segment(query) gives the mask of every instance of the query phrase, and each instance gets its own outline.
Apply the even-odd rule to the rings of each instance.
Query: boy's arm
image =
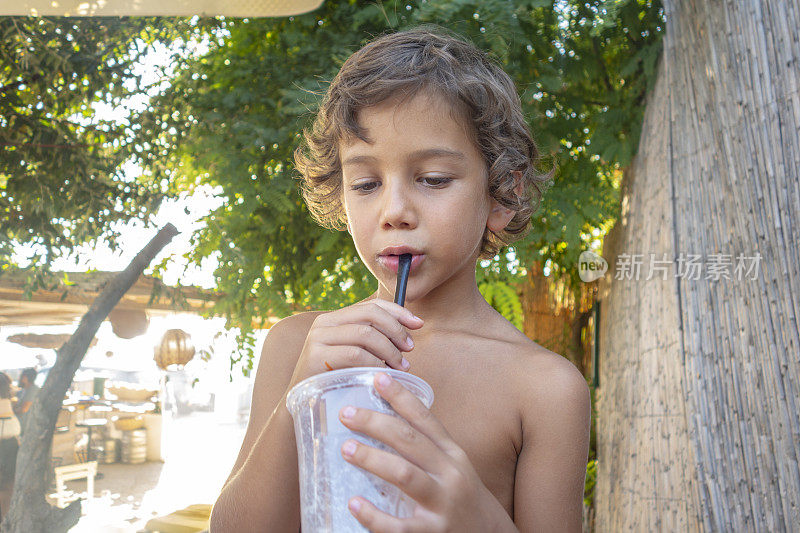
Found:
[[[272,327],[264,343],[255,378],[249,423],[239,455],[212,511],[210,522],[210,531],[298,531],[300,527],[299,481],[293,421],[285,405],[287,388],[310,327],[318,313],[303,313],[285,319]]]
[[[560,356],[551,353],[553,364],[544,372],[540,363],[530,372],[521,372],[520,376],[527,376],[527,383],[523,385],[520,396],[523,434],[523,444],[518,459],[515,481],[514,510],[514,521],[520,532],[537,531],[558,531],[581,532],[584,486],[588,456],[590,431],[591,401],[589,389],[585,379],[573,364]]]

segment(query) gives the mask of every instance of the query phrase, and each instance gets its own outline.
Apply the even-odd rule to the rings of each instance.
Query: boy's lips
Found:
[[[385,268],[397,274],[399,267],[399,259],[401,253],[408,253],[412,255],[412,258],[410,268],[411,271],[418,267],[425,257],[425,254],[415,251],[403,251],[395,254],[393,250],[391,252],[383,251],[377,257],[377,261]]]

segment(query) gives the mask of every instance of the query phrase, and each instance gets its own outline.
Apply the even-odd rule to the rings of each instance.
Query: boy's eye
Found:
[[[452,178],[437,176],[421,176],[419,179],[431,188],[442,188],[452,181]],[[367,181],[369,182],[364,182],[351,186],[351,190],[363,193],[373,192],[380,184],[378,181]]]
[[[439,187],[443,186],[452,181],[452,178],[433,176],[423,176],[421,179],[431,186],[435,187]]]
[[[376,187],[378,182],[374,181],[364,182],[360,184],[354,185],[351,188],[352,190],[362,192],[371,192]]]

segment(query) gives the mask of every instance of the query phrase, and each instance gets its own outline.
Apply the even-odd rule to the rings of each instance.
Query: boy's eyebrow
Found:
[[[428,148],[415,151],[409,154],[409,160],[429,159],[439,157],[451,158],[458,160],[467,160],[466,155],[459,151],[446,148]],[[342,164],[343,167],[349,165],[375,161],[377,159],[373,156],[367,155],[354,155],[346,159]]]

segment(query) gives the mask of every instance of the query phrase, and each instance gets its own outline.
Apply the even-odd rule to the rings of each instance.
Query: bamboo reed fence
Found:
[[[622,217],[603,244],[610,271],[600,288],[603,310],[600,326],[600,387],[598,391],[598,479],[595,498],[597,531],[798,531],[800,522],[800,120],[800,1],[742,1],[664,0],[667,26],[658,82],[648,100],[639,153],[624,178]],[[761,254],[755,279],[713,279],[710,263]],[[613,279],[625,254],[644,254],[640,279]],[[698,280],[677,273],[675,258],[682,254],[700,254],[702,270]],[[671,258],[667,276],[646,280],[650,253]]]
[[[578,293],[574,293],[569,287],[566,280],[544,275],[541,264],[535,261],[528,269],[528,275],[521,291],[522,302],[524,311],[523,330],[526,335],[545,348],[568,358],[584,375],[588,375],[591,355],[591,339],[581,339],[581,315],[589,316],[595,290],[596,283],[583,284]],[[589,324],[583,324],[585,329]]]

